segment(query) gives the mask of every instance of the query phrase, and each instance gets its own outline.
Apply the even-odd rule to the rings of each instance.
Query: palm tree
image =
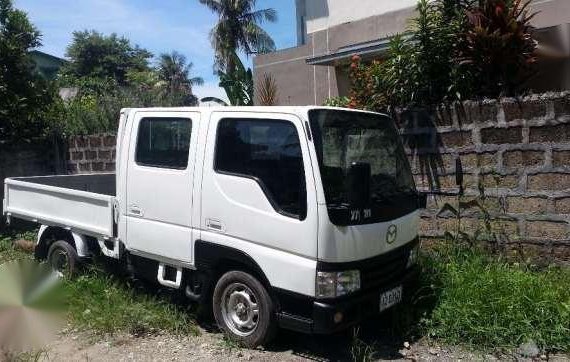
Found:
[[[192,90],[193,86],[203,85],[204,81],[201,77],[190,77],[193,65],[192,62],[186,62],[186,57],[176,51],[172,51],[171,53],[160,55],[157,71],[159,80],[165,84],[168,93],[172,94],[177,93],[185,93],[192,94]]]
[[[217,71],[222,71],[226,73],[233,73],[236,65],[234,60],[233,53],[242,52],[248,55],[259,53],[263,53],[275,50],[275,43],[268,33],[259,26],[265,21],[274,22],[277,20],[277,12],[272,8],[255,10],[256,0],[200,0],[200,3],[205,5],[216,14],[218,15],[219,20],[210,33],[210,37],[215,53],[215,67]]]

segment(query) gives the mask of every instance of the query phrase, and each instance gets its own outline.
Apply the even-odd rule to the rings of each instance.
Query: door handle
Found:
[[[222,222],[218,220],[208,218],[207,220],[206,218],[206,226],[210,229],[220,232],[222,232],[224,228]]]
[[[130,215],[137,216],[143,216],[143,213],[141,208],[135,205],[130,205],[128,209]]]

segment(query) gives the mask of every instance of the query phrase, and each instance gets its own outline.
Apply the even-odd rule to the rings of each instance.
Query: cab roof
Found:
[[[166,112],[170,111],[175,112],[240,112],[265,113],[301,113],[306,114],[308,111],[316,109],[323,110],[334,110],[356,112],[364,113],[381,114],[374,112],[337,107],[319,106],[312,105],[308,106],[221,106],[189,107],[162,107],[140,108],[125,108],[121,109],[121,113],[128,113],[134,111],[157,111]]]

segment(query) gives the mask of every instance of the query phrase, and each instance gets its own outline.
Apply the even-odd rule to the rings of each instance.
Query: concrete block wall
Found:
[[[431,114],[427,124],[433,124],[432,129],[410,116],[403,115],[400,120],[405,126],[403,130],[404,137],[427,137],[428,141],[415,151],[408,148],[417,185],[424,188],[428,188],[428,180],[422,170],[419,154],[435,160],[441,191],[458,191],[455,182],[455,158],[460,157],[463,165],[466,200],[476,198],[484,189],[485,198],[481,202],[492,218],[491,229],[493,234],[489,238],[508,247],[524,248],[570,262],[570,92],[537,95],[519,99],[502,99],[497,101],[467,102],[453,106],[441,108]],[[428,209],[422,215],[421,232],[424,237],[440,237],[447,231],[454,231],[457,224],[449,213],[438,214],[445,202],[457,207],[457,197],[441,196],[430,199]],[[484,227],[483,215],[479,210],[466,210],[462,229],[468,232],[489,230]]]
[[[116,136],[109,134],[98,134],[100,135],[78,136],[73,137],[69,140],[68,163],[68,171],[70,174],[99,172],[111,172],[115,171],[116,146]]]

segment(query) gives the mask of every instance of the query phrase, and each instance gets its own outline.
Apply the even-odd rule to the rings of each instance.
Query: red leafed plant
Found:
[[[386,105],[386,100],[383,92],[380,92],[379,82],[381,82],[381,78],[380,74],[382,65],[380,61],[375,60],[370,63],[364,63],[358,55],[351,57],[351,62],[349,66],[349,73],[351,81],[351,89],[349,95],[349,99],[348,108],[363,109],[377,111],[385,109]]]
[[[460,64],[468,70],[479,85],[475,88],[479,90],[478,95],[493,96],[514,95],[520,87],[532,74],[532,65],[536,60],[535,54],[536,44],[532,36],[532,28],[530,21],[536,14],[529,10],[531,0],[480,0],[478,5],[466,10],[467,28],[459,54]]]

